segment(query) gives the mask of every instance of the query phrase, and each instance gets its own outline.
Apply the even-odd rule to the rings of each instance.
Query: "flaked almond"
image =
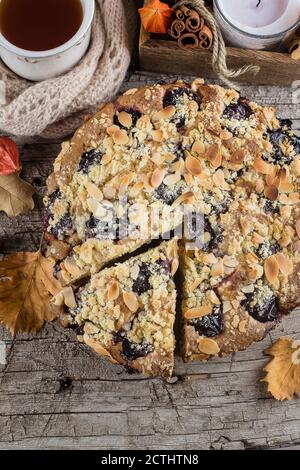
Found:
[[[187,319],[191,319],[200,318],[204,316],[209,315],[212,313],[212,309],[213,310],[211,305],[206,305],[199,307],[190,309],[184,312],[184,317]]]
[[[255,188],[257,193],[262,193],[264,191],[264,187],[265,187],[263,179],[259,179],[256,183],[256,184]]]
[[[212,178],[214,183],[217,187],[222,189],[225,190],[229,190],[230,188],[230,187],[225,180],[225,178],[223,170],[219,169],[214,174]]]
[[[223,276],[224,274],[224,267],[223,260],[220,259],[212,266],[211,271],[211,275],[212,277],[216,277]]]
[[[204,253],[202,259],[203,263],[208,264],[216,264],[218,260],[217,259],[213,253]]]
[[[135,177],[135,175],[132,171],[131,173],[126,174],[121,177],[119,183],[119,193],[120,195],[124,195],[127,191],[128,187],[133,181]]]
[[[166,174],[166,170],[160,168],[156,168],[158,169],[155,169],[151,177],[150,183],[153,188],[158,188],[162,183]]]
[[[288,205],[294,205],[299,203],[300,201],[300,196],[299,194],[294,192],[288,195],[284,193],[283,193],[279,195],[279,201],[281,204]]]
[[[291,237],[289,233],[284,233],[278,241],[279,245],[283,248],[285,248],[289,246],[292,241]]]
[[[258,233],[256,232],[254,232],[252,238],[253,242],[257,244],[261,244],[264,243],[264,237]]]
[[[272,257],[267,258],[264,263],[264,270],[267,280],[273,285],[277,284],[278,280],[279,269],[279,265],[277,260],[275,256],[270,256]]]
[[[82,270],[77,264],[75,260],[71,258],[66,258],[64,261],[64,268],[73,276],[71,277],[79,278],[82,274]]]
[[[87,205],[89,210],[95,215],[98,210],[99,206],[99,201],[93,198],[88,198],[87,201]]]
[[[273,174],[274,170],[274,166],[264,161],[262,157],[256,157],[253,164],[254,168],[260,173],[265,174],[263,175]]]
[[[137,93],[138,92],[138,88],[132,88],[130,89],[129,89],[123,93],[124,96],[131,95],[133,95]]]
[[[212,144],[208,149],[205,155],[206,159],[210,162],[213,167],[217,168],[221,166],[222,164],[222,157],[221,148],[220,144],[214,143],[216,144]]]
[[[152,175],[152,173],[146,173],[148,174],[143,174],[141,175],[141,179],[143,183],[146,190],[152,190],[151,182],[150,182]]]
[[[253,284],[249,284],[249,285],[244,286],[241,288],[241,292],[245,293],[246,294],[253,293],[255,289],[254,290],[254,286]]]
[[[231,302],[227,300],[225,301],[223,301],[222,306],[223,313],[226,313],[230,311],[231,310],[232,310]]]
[[[198,342],[199,351],[205,354],[210,355],[217,355],[220,351],[220,349],[217,342],[211,339],[205,338],[200,338]]]
[[[222,130],[219,137],[221,138],[219,139],[226,141],[226,140],[230,140],[233,136],[233,134],[227,130]]]
[[[191,293],[196,289],[197,289],[202,282],[201,278],[196,278],[191,285],[190,287],[189,285],[189,292]]]
[[[198,153],[196,154],[203,155],[205,152],[205,144],[202,142],[198,140],[193,144],[192,149],[191,149],[193,153]]]
[[[221,302],[220,301],[214,290],[210,290],[209,292],[208,290],[207,297],[212,304],[216,305],[220,305]]]
[[[291,217],[292,209],[292,207],[290,206],[284,205],[286,206],[281,206],[280,209],[280,213],[281,217],[288,219]]]
[[[123,292],[123,299],[125,304],[132,313],[138,312],[137,311],[139,307],[139,303],[135,293],[131,292]]]
[[[247,328],[248,320],[243,320],[239,322],[238,328],[241,333],[245,333]]]
[[[246,151],[243,149],[239,149],[234,152],[233,153],[230,157],[230,162],[235,165],[240,165],[244,162],[246,154]]]
[[[179,266],[179,262],[178,258],[174,258],[171,264],[171,275],[174,276],[178,270]]]
[[[164,155],[158,152],[154,152],[151,158],[152,161],[158,166],[164,163],[165,159]],[[174,156],[173,157],[174,159]]]
[[[279,266],[279,271],[280,269],[281,273],[288,276],[292,274],[294,269],[293,267],[293,263],[291,259],[287,257],[284,253],[278,253],[275,255]]]
[[[106,154],[102,157],[101,162],[102,163],[100,164],[105,165],[109,164],[112,160],[112,155]]]
[[[293,245],[293,247],[294,251],[299,252],[300,252],[300,240],[298,241],[296,241]]]
[[[159,142],[159,143],[163,141],[164,139],[164,134],[162,130],[159,129],[157,130],[152,131],[152,135],[153,139],[155,142]]]
[[[120,131],[120,127],[119,127],[115,125],[108,127],[107,130],[106,129],[108,135],[112,137],[116,132]]]
[[[119,283],[115,280],[114,280],[109,284],[107,292],[107,297],[109,301],[113,301],[117,300],[120,294],[120,290]]]
[[[296,231],[299,238],[300,238],[300,219],[296,222],[295,227]]]
[[[292,172],[297,176],[300,176],[300,157],[298,156],[296,157],[295,157],[291,165]]]
[[[116,196],[117,191],[115,187],[107,185],[103,189],[103,194],[106,199],[110,200],[115,198]]]
[[[164,180],[164,184],[167,186],[172,186],[176,184],[176,183],[180,181],[181,177],[180,173],[178,172],[176,172],[176,173],[168,175]]]
[[[214,185],[213,182],[208,175],[202,173],[202,174],[197,176],[197,180],[200,186],[204,188],[205,189],[212,190]]]
[[[251,265],[253,264],[257,264],[259,261],[258,257],[252,252],[251,252],[247,253],[247,254],[245,258],[247,262]]]
[[[192,82],[191,87],[192,91],[197,92],[200,88],[201,90],[201,88],[204,83],[204,79],[198,78],[196,79]]]
[[[240,306],[240,301],[236,299],[233,299],[231,302],[231,304],[234,310],[238,310]]]
[[[278,188],[274,185],[270,186],[267,186],[264,191],[264,195],[267,196],[265,197],[272,201],[276,201],[278,197],[279,193],[279,192]]]
[[[51,299],[51,303],[56,306],[59,307],[60,307],[64,306],[65,302],[64,301],[64,296],[62,291],[56,295],[56,296]]]
[[[101,190],[94,184],[90,182],[85,186],[90,197],[100,202],[103,200],[103,194]]]
[[[128,113],[124,111],[123,111],[118,114],[118,120],[121,125],[127,128],[131,128],[133,124],[132,116]]]
[[[198,159],[190,155],[186,158],[185,164],[187,171],[193,175],[200,175],[202,170],[200,162]]]
[[[188,192],[183,194],[176,199],[172,205],[172,208],[173,210],[181,204],[185,204],[190,203],[193,201],[194,197],[194,193],[190,192]]]
[[[162,120],[169,119],[175,115],[176,110],[175,106],[171,105],[170,105],[158,112],[155,117],[158,119],[156,120]]]
[[[223,259],[223,264],[227,267],[234,268],[238,266],[240,264],[235,256],[231,256],[225,255]]]
[[[169,258],[174,259],[172,258],[177,258],[178,254],[178,244],[177,239],[174,239],[169,242],[168,250],[168,254]]]
[[[249,233],[251,229],[251,225],[247,217],[243,216],[242,215],[239,219],[239,223],[241,230],[242,234],[245,235],[249,234]]]
[[[132,198],[134,198],[138,196],[144,187],[144,183],[141,181],[142,182],[138,182],[133,185],[129,192],[129,196]]]
[[[62,293],[63,293],[65,305],[69,308],[73,309],[76,308],[77,305],[72,287],[67,287],[63,289]]]
[[[129,143],[129,138],[125,130],[118,130],[112,135],[113,141],[114,139],[115,144],[120,145],[125,145]]]

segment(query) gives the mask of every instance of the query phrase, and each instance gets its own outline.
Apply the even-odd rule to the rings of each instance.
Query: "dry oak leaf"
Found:
[[[47,309],[50,299],[60,291],[61,287],[59,283],[53,276],[53,272],[54,260],[43,257],[40,252],[33,253],[29,252],[21,252],[3,258],[0,262],[0,322],[11,331],[14,336],[17,333],[35,333],[40,330],[43,325],[45,320],[52,321],[54,318]]]
[[[145,30],[150,33],[159,33],[163,34],[167,33],[169,27],[171,23],[171,21],[174,11],[168,4],[164,3],[159,0],[149,0],[144,7],[139,9],[142,24]]]
[[[32,196],[34,192],[34,188],[28,183],[27,183],[20,178],[18,172],[5,176],[0,176],[0,211],[4,211],[8,216],[13,217],[17,216],[21,214],[25,214],[34,208],[34,202]]]
[[[261,381],[265,381],[268,385],[268,390],[276,400],[291,400],[295,394],[300,398],[300,342],[289,338],[280,338],[273,346],[264,352],[274,358],[265,366],[264,371],[267,372],[266,377]]]

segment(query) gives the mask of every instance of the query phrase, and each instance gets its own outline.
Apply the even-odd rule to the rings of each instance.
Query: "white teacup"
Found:
[[[95,0],[81,0],[83,11],[83,20],[80,28],[74,36],[68,41],[57,48],[45,51],[30,51],[17,47],[5,39],[5,38],[0,32],[0,55],[2,60],[10,69],[23,78],[33,81],[40,81],[60,75],[73,67],[84,55],[89,45],[91,34],[91,26],[95,10]]]

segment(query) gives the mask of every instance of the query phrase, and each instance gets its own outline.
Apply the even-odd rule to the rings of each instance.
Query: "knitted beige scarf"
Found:
[[[26,138],[33,136],[40,136],[50,139],[60,139],[69,134],[80,126],[85,115],[95,112],[98,105],[111,99],[117,92],[124,78],[130,62],[133,35],[128,33],[132,33],[136,29],[137,22],[134,2],[130,0],[97,0],[97,6],[93,24],[91,45],[86,55],[72,70],[58,77],[37,83],[33,83],[19,77],[11,71],[0,61],[0,83],[1,91],[5,89],[5,96],[0,105],[0,132],[14,136]]]

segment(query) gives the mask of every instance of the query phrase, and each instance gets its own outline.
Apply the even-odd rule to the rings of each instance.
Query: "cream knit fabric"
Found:
[[[130,62],[133,33],[137,23],[135,16],[135,6],[133,0],[97,0],[97,7],[93,25],[91,45],[87,53],[77,66],[68,72],[56,78],[37,83],[30,82],[19,77],[6,68],[0,60],[0,79],[4,82],[6,90],[6,103],[0,106],[0,132],[20,137],[41,136],[47,138],[61,139],[81,125],[84,116],[96,111],[98,105],[111,99],[118,90],[124,78]]]

